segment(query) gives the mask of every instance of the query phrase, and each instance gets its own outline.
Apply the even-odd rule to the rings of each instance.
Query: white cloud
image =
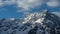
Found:
[[[6,0],[4,1],[0,0],[0,6],[9,5],[11,5],[16,4],[17,6],[27,10],[31,8],[33,8],[37,6],[41,6],[45,1],[46,0]]]
[[[16,0],[5,0],[7,1],[4,1],[2,2],[8,5],[16,4]]]
[[[57,7],[60,6],[60,1],[58,0],[51,0],[47,2],[46,1],[47,6],[53,7]]]
[[[2,0],[0,0],[0,6],[4,5],[3,4]]]
[[[0,0],[0,6],[9,5],[17,4],[16,3],[17,0],[4,0],[6,1]]]
[[[40,6],[46,1],[42,0],[18,0],[17,3],[18,7],[21,7],[28,10],[28,9],[33,8],[37,6]]]
[[[34,8],[38,6],[40,6],[44,4],[46,4],[48,6],[52,7],[56,7],[60,6],[60,1],[58,0],[47,0],[49,1],[45,0],[6,0],[4,1],[0,0],[0,6],[9,5],[17,4],[16,5],[18,6],[16,7],[23,8],[23,10],[30,10],[30,8]]]

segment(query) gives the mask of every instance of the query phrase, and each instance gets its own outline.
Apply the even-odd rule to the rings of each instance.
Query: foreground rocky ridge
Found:
[[[60,34],[60,17],[52,13],[47,11],[48,10],[43,10],[45,11],[31,13],[27,15],[26,16],[25,18],[21,19],[10,18],[8,19],[2,18],[4,19],[0,19],[0,33],[3,34]]]

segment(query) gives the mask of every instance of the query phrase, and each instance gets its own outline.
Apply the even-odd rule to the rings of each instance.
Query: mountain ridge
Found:
[[[0,27],[0,33],[2,34],[6,33],[4,34],[60,34],[60,30],[59,32],[60,28],[60,17],[51,12],[48,11],[48,10],[44,10],[40,12],[36,12],[30,13],[28,15],[27,14],[25,18],[21,19],[10,18],[6,19],[5,18],[1,19],[0,20],[0,25],[1,29]]]

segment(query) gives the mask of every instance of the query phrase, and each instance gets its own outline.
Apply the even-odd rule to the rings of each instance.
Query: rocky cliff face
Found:
[[[27,15],[26,16],[25,18],[21,19],[10,18],[8,19],[2,18],[4,19],[0,19],[0,33],[3,34],[60,34],[60,17],[52,13],[47,11],[48,10],[43,10],[45,11],[35,12],[31,13]]]

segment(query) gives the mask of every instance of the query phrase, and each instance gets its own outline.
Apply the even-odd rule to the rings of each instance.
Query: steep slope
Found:
[[[27,16],[23,22],[24,24],[28,25],[29,24],[32,29],[29,31],[30,34],[60,34],[60,17],[50,12],[47,11],[49,10],[44,10],[46,11],[39,12],[35,12],[31,14],[31,13]],[[45,33],[43,33],[43,32],[44,32]]]
[[[43,10],[39,12],[28,13],[30,14],[26,15],[26,17],[22,19],[17,19],[13,18],[5,19],[6,18],[0,19],[0,33],[3,34],[60,34],[60,17],[59,17],[53,13],[48,11],[49,10]]]

